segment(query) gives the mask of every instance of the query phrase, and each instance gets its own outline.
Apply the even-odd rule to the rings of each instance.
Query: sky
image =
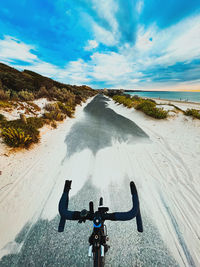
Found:
[[[200,90],[200,0],[87,0],[8,0],[1,2],[0,15],[0,61],[21,70],[28,69],[49,77],[64,83],[80,85],[85,84],[94,88],[116,88],[150,90]]]

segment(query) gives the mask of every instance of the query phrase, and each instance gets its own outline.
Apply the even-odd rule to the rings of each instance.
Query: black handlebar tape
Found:
[[[71,190],[71,185],[72,181],[70,180],[66,180],[65,183],[63,192],[69,192],[70,188]]]
[[[137,190],[134,182],[132,180],[130,183],[130,188],[132,196],[133,194],[137,194]]]
[[[143,232],[143,225],[141,215],[140,210],[139,208],[138,213],[136,217],[137,228],[138,232]]]
[[[63,232],[64,230],[66,219],[62,217],[61,216],[58,228],[58,232]]]

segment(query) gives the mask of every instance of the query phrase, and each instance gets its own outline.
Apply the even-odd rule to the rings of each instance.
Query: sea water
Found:
[[[126,92],[126,94],[135,95],[137,95],[143,97],[156,98],[174,100],[184,101],[193,102],[200,102],[200,92],[180,92],[162,91],[148,91],[150,92],[145,91],[143,92]]]

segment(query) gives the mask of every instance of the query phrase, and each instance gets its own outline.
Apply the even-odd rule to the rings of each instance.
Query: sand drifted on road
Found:
[[[46,132],[42,137],[41,144],[31,150],[5,156],[3,151],[1,155],[0,198],[0,250],[2,258],[0,262],[0,266],[91,266],[91,262],[87,259],[88,239],[89,235],[92,230],[92,223],[80,224],[76,222],[67,222],[64,234],[57,233],[59,218],[57,208],[65,179],[72,179],[72,189],[70,193],[70,208],[78,210],[88,207],[89,200],[93,200],[96,208],[99,196],[103,196],[105,205],[109,205],[110,211],[122,211],[130,209],[131,201],[129,183],[133,179],[137,186],[140,198],[144,227],[144,233],[137,233],[135,222],[107,222],[111,248],[106,256],[106,266],[198,266],[200,262],[200,225],[200,187],[199,183],[200,171],[199,161],[200,157],[200,122],[187,117],[180,113],[166,120],[157,120],[150,118],[139,112],[116,104],[104,96],[97,96],[77,109],[75,119],[68,119],[55,130]]]

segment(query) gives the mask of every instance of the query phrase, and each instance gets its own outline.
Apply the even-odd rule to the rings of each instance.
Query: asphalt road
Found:
[[[71,157],[77,153],[80,153],[86,149],[91,151],[94,159],[91,161],[91,156],[83,160],[91,162],[91,168],[94,173],[90,175],[79,192],[71,197],[69,207],[76,210],[87,208],[90,200],[93,200],[96,207],[99,198],[102,194],[105,199],[105,205],[111,206],[111,211],[115,211],[128,210],[131,206],[131,199],[129,189],[129,182],[134,179],[134,170],[132,175],[124,170],[124,162],[121,166],[120,163],[124,160],[123,155],[127,151],[120,151],[120,144],[126,143],[127,145],[142,144],[151,142],[147,134],[137,125],[132,121],[114,112],[114,110],[107,108],[108,99],[102,96],[96,96],[84,109],[84,116],[82,120],[75,123],[66,137],[67,153],[65,158],[61,160],[61,165],[67,165]],[[76,222],[67,222],[64,233],[58,233],[57,230],[59,219],[58,215],[50,220],[46,220],[41,216],[35,224],[26,224],[14,241],[22,247],[18,254],[10,254],[3,257],[0,262],[0,266],[19,266],[52,266],[92,266],[92,261],[87,257],[88,249],[88,238],[92,230],[92,223],[79,224]],[[106,255],[106,266],[179,266],[167,248],[157,228],[148,211],[144,208],[144,203],[140,203],[144,226],[144,233],[137,233],[136,228],[136,224],[134,220],[127,222],[110,222],[106,223],[110,240],[109,243],[111,247],[109,251]],[[112,173],[121,168],[121,180],[118,180],[116,185],[113,179],[109,180],[110,174],[108,176],[106,181],[108,185],[104,190],[96,185],[95,181],[100,175],[95,174],[97,165],[105,169],[109,167],[108,173]],[[102,175],[106,174],[107,170],[102,170]],[[48,199],[52,196],[47,196],[46,205],[48,204]],[[110,156],[113,152],[113,157],[108,157],[108,150]],[[119,143],[118,150],[116,148],[116,143]],[[42,207],[43,212],[47,206]],[[77,162],[77,168],[79,168],[79,162]],[[105,165],[104,162],[104,152],[105,154]],[[133,156],[129,153],[128,157]],[[98,180],[97,184],[102,182]],[[97,156],[101,153],[101,157]],[[81,179],[81,171],[79,179]]]

